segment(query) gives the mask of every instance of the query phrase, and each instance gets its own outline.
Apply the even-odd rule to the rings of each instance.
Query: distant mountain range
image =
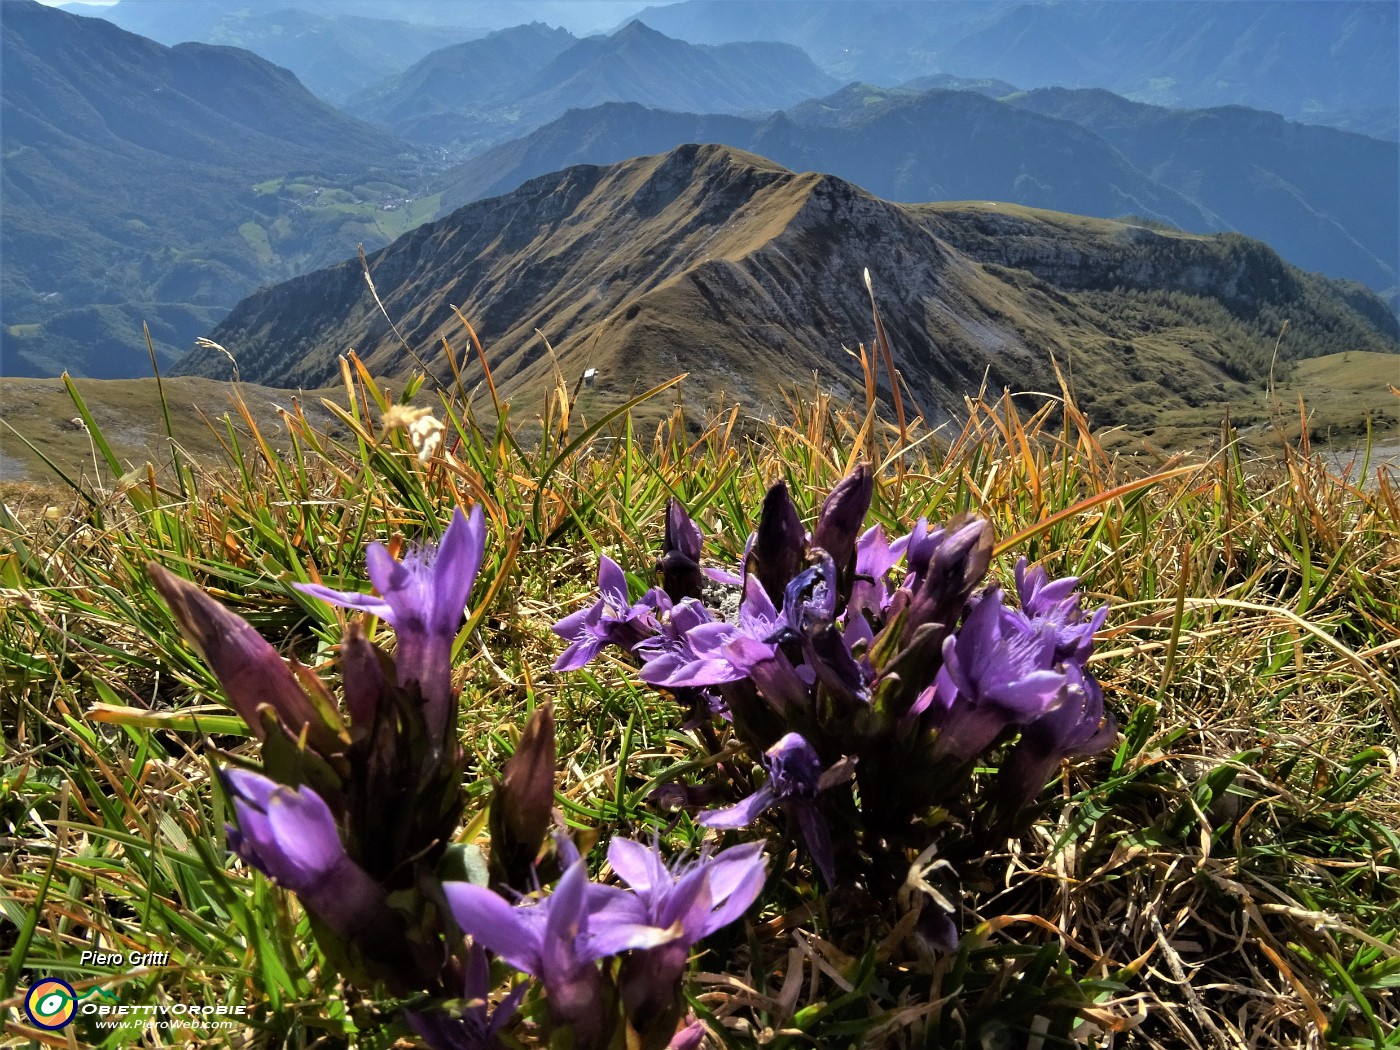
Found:
[[[99,377],[147,374],[150,366],[140,324],[150,322],[157,355],[167,361],[183,352],[240,298],[255,287],[353,253],[357,242],[382,245],[397,231],[380,229],[348,190],[337,209],[306,207],[276,190],[297,172],[319,186],[338,179],[350,187],[374,181],[390,194],[393,181],[422,176],[410,147],[379,129],[352,119],[311,95],[287,71],[239,49],[196,44],[167,48],[98,19],[81,18],[25,0],[5,0],[0,7],[4,152],[0,343],[5,375],[52,375],[63,369]]]
[[[1175,111],[1129,102],[1102,91],[1037,91],[997,101],[973,92],[936,91],[919,94],[853,85],[825,99],[807,102],[769,119],[680,114],[617,104],[572,111],[522,139],[503,144],[444,173],[436,180],[444,213],[467,201],[510,191],[527,179],[577,163],[607,164],[691,142],[720,142],[761,154],[793,169],[833,173],[893,201],[989,199],[1107,218],[1134,214],[1196,232],[1235,230],[1266,241],[1299,266],[1361,281],[1394,301],[1400,258],[1400,146],[1237,107],[1205,111]]]
[[[801,50],[788,44],[752,43],[700,46],[672,39],[635,20],[610,36],[579,40],[540,24],[522,26],[434,52],[401,75],[351,98],[347,110],[422,144],[473,148],[524,134],[574,108],[614,101],[641,101],[663,108],[710,113],[766,113],[836,89],[840,82],[822,72]]]
[[[1394,296],[1400,265],[1400,146],[1322,126],[1292,123],[1276,114],[1236,107],[1182,111],[1134,103],[1102,90],[1043,89],[1007,98],[1008,104],[1072,122],[1099,135],[1159,183],[1203,203],[1237,230],[1263,239],[1292,262],[1336,276],[1351,277]]]
[[[252,6],[241,0],[158,0],[123,0],[105,8],[82,4],[64,5],[70,13],[100,18],[165,45],[194,42],[241,47],[292,71],[307,89],[332,103],[340,103],[358,91],[398,73],[438,48],[488,34],[488,27],[430,25],[357,15],[334,9],[315,12],[288,0]],[[377,9],[355,4],[350,10],[365,13]]]
[[[992,389],[1054,389],[1052,358],[1073,377],[1080,401],[1108,423],[1136,404],[1185,406],[1218,399],[1267,375],[1271,345],[1286,319],[1291,354],[1400,350],[1396,319],[1371,292],[1294,270],[1264,245],[1233,234],[1205,237],[993,203],[898,206],[827,174],[795,174],[763,158],[727,147],[691,145],[606,167],[578,166],[529,181],[510,194],[480,201],[410,233],[368,259],[383,304],[410,345],[437,360],[443,338],[460,349],[464,338],[454,305],[470,318],[488,347],[496,384],[505,396],[530,404],[554,381],[555,361],[571,384],[589,367],[598,371],[583,408],[591,415],[664,377],[691,371],[686,398],[696,404],[719,390],[757,409],[810,375],[842,397],[856,397],[860,372],[845,348],[870,338],[871,320],[861,270],[870,269],[898,362],[923,410],[935,420],[952,413],[986,379]],[[243,379],[315,386],[337,375],[337,357],[352,346],[375,374],[405,376],[415,365],[369,295],[357,263],[347,262],[253,294],[211,333],[234,356]],[[231,364],[220,354],[195,350],[178,368],[189,375],[228,376]]]
[[[888,86],[934,72],[1001,79],[1026,87],[1101,87],[1144,102],[1183,108],[1244,105],[1392,139],[1397,137],[1400,60],[1396,45],[1400,10],[1392,0],[1153,0],[1078,2],[1003,0],[812,0],[798,7],[783,0],[690,0],[643,9],[637,16],[658,31],[700,44],[759,39],[784,41],[803,47],[829,74]]]

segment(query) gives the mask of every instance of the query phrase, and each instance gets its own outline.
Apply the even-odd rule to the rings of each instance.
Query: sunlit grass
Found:
[[[411,383],[400,399],[431,407],[447,424],[445,445],[423,464],[403,431],[383,428],[386,395],[351,356],[329,410],[347,436],[334,439],[291,406],[277,448],[236,394],[222,461],[126,472],[74,386],[74,412],[87,421],[102,480],[51,481],[45,501],[0,513],[0,639],[5,747],[0,773],[3,999],[10,1035],[37,1039],[15,1012],[24,989],[41,975],[113,987],[125,1002],[247,1003],[255,1037],[272,1045],[392,1041],[386,1010],[344,991],[318,957],[297,904],[228,859],[210,772],[211,747],[246,748],[210,674],[182,638],[143,570],[149,559],[196,580],[310,665],[325,665],[343,629],[339,612],[292,589],[296,581],[362,588],[365,542],[439,533],[455,504],[481,504],[491,536],[469,620],[458,640],[464,739],[488,774],[510,753],[534,697],[552,695],[559,715],[562,808],[579,828],[665,825],[644,803],[653,786],[707,763],[707,749],[617,661],[561,678],[548,671],[560,645],[547,628],[590,590],[598,552],[608,552],[641,582],[650,579],[667,496],[679,497],[731,564],[738,560],[766,485],[784,477],[808,521],[827,490],[861,458],[879,468],[872,517],[889,527],[974,509],[995,524],[1001,578],[1022,553],[1114,606],[1093,666],[1125,731],[1116,750],[1067,774],[1041,819],[1009,850],[1003,884],[965,887],[972,920],[960,954],[924,965],[887,929],[866,944],[829,942],[822,902],[778,886],[759,921],[708,946],[692,988],[698,1009],[736,1045],[983,1045],[986,1039],[1108,1039],[1116,1046],[1397,1046],[1400,783],[1395,769],[1400,641],[1400,530],[1394,473],[1341,477],[1302,447],[1253,463],[1227,429],[1214,455],[1167,463],[1153,474],[1106,452],[1074,405],[1044,394],[970,401],[962,430],[929,434],[917,418],[892,424],[871,396],[863,406],[794,394],[780,422],[756,421],[732,406],[699,421],[675,412],[645,430],[625,408],[584,420],[562,382],[537,420],[518,420],[499,402],[475,412],[459,388],[435,396]],[[81,950],[170,950],[170,967],[132,974],[78,964]],[[634,403],[666,404],[669,382]]]

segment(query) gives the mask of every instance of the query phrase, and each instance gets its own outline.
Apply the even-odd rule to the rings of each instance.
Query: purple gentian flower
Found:
[[[641,680],[651,685],[672,688],[716,686],[748,677],[755,662],[772,658],[777,651],[777,643],[769,640],[786,625],[756,576],[747,579],[738,625],[702,618],[688,610],[684,622],[678,619],[677,612],[690,603],[680,603],[672,613],[672,623],[676,628],[678,645],[662,646],[660,654],[647,661],[640,671]]]
[[[614,871],[632,888],[625,904],[632,911],[631,922],[643,936],[645,928],[680,931],[672,941],[625,956],[620,987],[630,1021],[640,1031],[668,1021],[673,1029],[679,1002],[678,991],[693,944],[744,915],[762,890],[765,874],[762,841],[743,844],[715,854],[680,860],[668,867],[660,856],[658,843],[649,847],[632,840],[614,838],[607,854]]]
[[[934,754],[960,764],[974,759],[1010,726],[1025,726],[1062,704],[1066,673],[1054,669],[1055,635],[1036,630],[1021,614],[1003,607],[1001,589],[992,586],[977,599],[959,631],[943,641],[944,662],[932,686],[919,697],[910,712],[915,715],[927,708],[933,725],[940,731]]]
[[[512,905],[487,888],[463,882],[445,882],[443,890],[460,929],[514,967],[543,981],[552,1016],[558,1024],[571,1026],[576,1047],[605,1046],[610,1022],[605,1015],[602,979],[595,961],[626,950],[651,948],[675,938],[680,931],[663,931],[632,924],[633,910],[620,888],[590,885],[585,861],[574,852],[553,893],[541,899]]]
[[[1056,766],[1066,758],[1095,754],[1111,744],[1119,731],[1114,716],[1105,712],[1102,691],[1095,679],[1083,673],[1076,663],[1065,663],[1064,702],[1025,727],[998,775],[999,789],[1007,803],[1006,812],[1011,817],[1040,793]]]
[[[746,578],[757,577],[773,604],[781,603],[787,583],[800,571],[807,546],[807,534],[782,480],[770,487],[765,496],[756,533],[745,555],[744,574]]]
[[[416,684],[424,704],[424,722],[429,738],[437,747],[444,740],[452,711],[451,651],[485,548],[484,516],[478,505],[467,516],[457,507],[439,545],[414,548],[402,562],[394,560],[383,543],[371,543],[366,554],[367,572],[379,595],[338,591],[320,585],[295,584],[299,591],[330,603],[365,612],[385,620],[394,627],[399,642],[395,660],[400,687]]]
[[[1079,579],[1070,576],[1049,582],[1047,571],[1042,566],[1027,567],[1027,561],[1023,556],[1016,565],[1015,578],[1022,612],[1036,627],[1053,631],[1056,639],[1056,661],[1075,661],[1082,665],[1092,652],[1094,636],[1106,620],[1109,608],[1106,604],[1086,619],[1081,607],[1080,596],[1073,590]]]
[[[969,597],[987,574],[993,551],[991,524],[984,519],[960,515],[929,533],[922,518],[919,524],[925,527],[923,534],[911,534],[906,551],[906,560],[912,577],[904,584],[911,592],[904,637],[909,641],[922,625],[933,623],[950,624],[956,621]]]
[[[893,595],[894,586],[889,577],[892,569],[897,565],[909,541],[909,537],[902,537],[891,544],[880,525],[875,525],[865,531],[856,542],[856,575],[846,607],[847,627],[856,616],[864,614],[883,617]]]
[[[662,590],[652,587],[635,605],[630,601],[625,573],[615,561],[603,554],[600,558],[598,577],[599,600],[593,605],[569,615],[553,626],[553,632],[570,644],[552,667],[556,671],[577,671],[595,658],[605,645],[615,645],[630,651],[639,643],[657,633],[659,629],[657,613],[670,607],[670,600]]]
[[[229,846],[239,857],[284,887],[296,893],[305,906],[340,936],[348,939],[384,920],[386,909],[382,888],[349,858],[342,844],[333,814],[323,798],[308,787],[293,788],[281,785],[258,773],[236,768],[225,770],[222,775],[236,815],[237,826],[227,825]]]
[[[488,959],[484,947],[474,944],[468,957],[462,998],[464,1002],[460,1018],[441,1012],[405,1011],[405,1017],[413,1031],[424,1039],[432,1050],[496,1050],[502,1045],[496,1036],[515,1012],[519,1002],[529,987],[528,981],[518,984],[493,1011],[489,1007],[488,996],[491,989]]]
[[[833,560],[837,569],[844,573],[849,571],[854,557],[857,538],[872,500],[874,491],[874,476],[869,464],[861,463],[831,490],[818,517],[811,539],[811,546],[825,551]]]
[[[768,773],[768,781],[749,797],[730,807],[699,814],[695,820],[703,826],[721,828],[743,827],[753,823],[769,808],[779,804],[797,823],[809,852],[818,866],[828,886],[835,884],[835,868],[829,828],[816,803],[818,792],[850,778],[851,770],[848,759],[823,772],[819,757],[809,743],[798,733],[787,733],[763,754],[763,763]]]

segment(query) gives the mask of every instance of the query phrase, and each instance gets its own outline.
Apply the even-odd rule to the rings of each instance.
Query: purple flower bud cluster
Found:
[[[397,645],[393,659],[369,642],[360,623],[351,623],[340,650],[341,706],[311,670],[283,659],[250,625],[198,588],[153,564],[149,573],[188,638],[196,645],[222,685],[227,701],[262,742],[261,769],[228,767],[221,776],[234,818],[227,829],[230,848],[246,863],[296,895],[312,919],[318,939],[334,943],[334,957],[347,959],[354,980],[383,983],[397,993],[454,994],[461,982],[462,960],[445,947],[456,934],[432,906],[434,872],[458,825],[465,801],[462,781],[466,766],[456,739],[456,700],[451,681],[451,652],[485,549],[484,516],[478,507],[468,515],[457,509],[439,544],[414,549],[400,562],[377,542],[367,552],[367,570],[379,595],[337,591],[320,585],[296,585],[312,597],[376,616],[394,627]]]
[[[718,828],[746,827],[770,811],[787,817],[828,885],[859,884],[872,891],[887,890],[904,875],[900,860],[929,847],[928,816],[934,810],[952,814],[967,844],[1011,827],[1034,801],[1061,760],[1102,750],[1116,735],[1116,725],[1086,664],[1108,609],[1085,612],[1074,578],[1050,580],[1044,569],[1020,562],[1015,574],[1019,608],[1007,604],[1001,587],[986,580],[994,552],[990,523],[966,514],[934,527],[921,517],[908,534],[891,539],[880,526],[864,524],[874,495],[874,474],[862,464],[831,490],[809,533],[783,482],[769,488],[743,560],[738,613],[727,620],[696,597],[703,534],[675,500],[670,502],[659,568],[661,583],[632,604],[620,569],[605,559],[598,603],[561,621],[554,629],[571,644],[555,669],[575,670],[611,644],[637,657],[641,681],[681,695],[699,690],[709,697],[756,760],[758,786],[730,807],[698,814],[699,823]],[[952,841],[937,843],[944,856],[959,856]],[[999,765],[991,783],[977,768]]]

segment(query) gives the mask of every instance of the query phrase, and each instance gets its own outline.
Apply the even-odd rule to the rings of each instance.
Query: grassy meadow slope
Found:
[[[83,379],[74,384],[95,425],[91,430],[81,418],[69,388],[61,378],[2,378],[0,383],[0,482],[59,482],[55,469],[76,480],[101,478],[103,456],[93,437],[99,433],[126,474],[144,475],[147,462],[164,478],[176,454],[197,462],[212,463],[223,457],[231,438],[221,418],[230,414],[241,435],[247,435],[247,422],[235,408],[234,389],[227,382],[197,377],[182,377],[115,380]],[[299,408],[316,426],[337,429],[319,401],[332,390],[298,391],[239,384],[236,391],[258,431],[275,447],[286,447],[286,427],[281,413]]]
[[[1099,422],[1126,422],[1133,411],[1203,406],[1257,388],[1266,376],[1275,339],[1288,320],[1287,359],[1353,350],[1394,352],[1397,323],[1375,295],[1294,270],[1263,245],[1235,235],[1208,237],[995,204],[894,205],[831,176],[792,173],[762,158],[719,146],[690,146],[604,168],[581,166],[533,180],[508,196],[482,201],[419,229],[368,260],[387,313],[416,353],[434,355],[443,338],[458,346],[463,312],[490,347],[495,384],[508,396],[537,405],[561,368],[569,383],[591,367],[598,379],[584,397],[591,410],[618,404],[657,375],[693,371],[686,398],[695,405],[719,391],[753,406],[771,403],[785,387],[813,372],[832,390],[850,391],[864,380],[850,348],[869,337],[870,305],[860,274],[870,269],[897,362],[928,419],[946,419],[977,388],[1053,389],[1055,360],[1073,372],[1077,395]],[[371,297],[357,262],[348,262],[259,293],[242,302],[211,336],[233,355],[246,379],[320,385],[337,374],[336,357],[352,347],[380,375],[405,375],[415,364]],[[229,362],[204,350],[181,363],[182,371],[227,377]]]

